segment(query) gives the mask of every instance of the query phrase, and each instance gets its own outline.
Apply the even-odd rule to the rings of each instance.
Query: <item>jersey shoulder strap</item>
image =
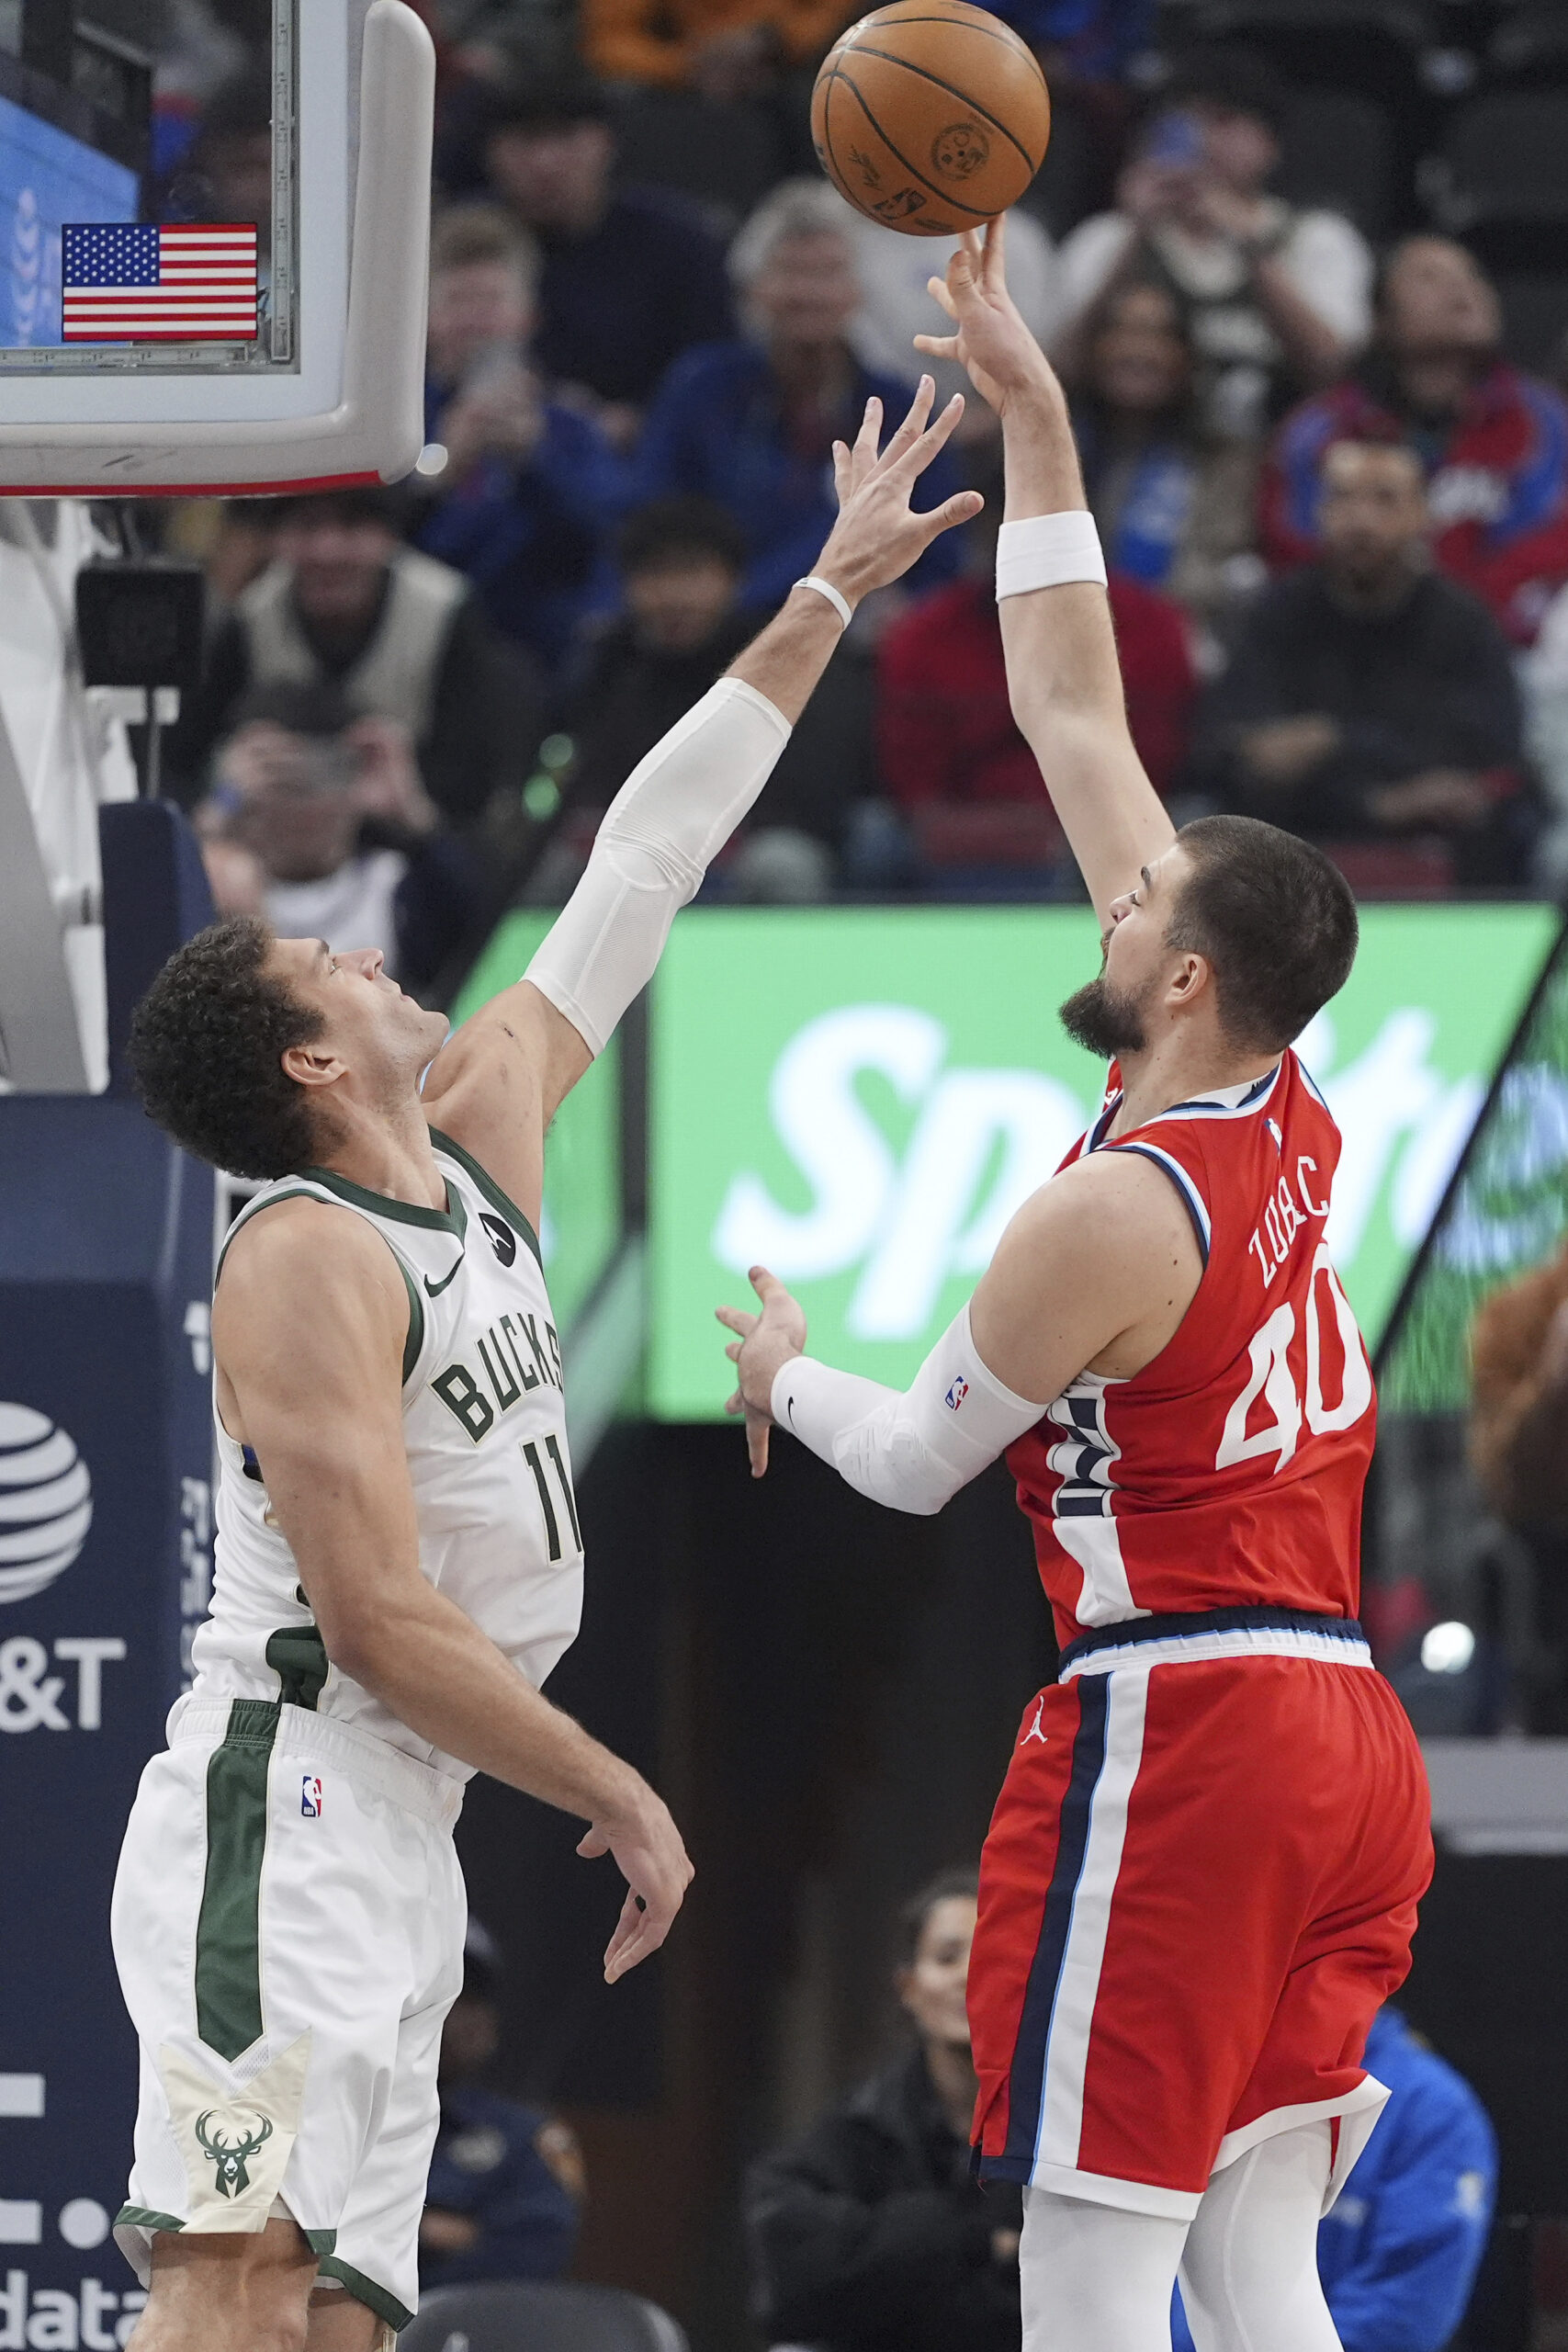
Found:
[[[466,1177],[492,1210],[514,1228],[543,1270],[542,1248],[533,1224],[472,1154],[440,1129],[431,1125],[429,1137],[438,1160],[444,1159],[454,1164]]]
[[[269,1208],[291,1198],[308,1198],[356,1214],[381,1235],[401,1276],[409,1305],[409,1322],[403,1348],[401,1380],[406,1387],[423,1350],[425,1328],[423,1303],[410,1266],[378,1217],[368,1194],[362,1204],[308,1170],[274,1181],[244,1204],[234,1217],[220,1248],[214,1271],[213,1287],[216,1292],[229,1250],[243,1226]]]
[[[1176,1188],[1189,1215],[1205,1269],[1213,1250],[1215,1184],[1224,1189],[1224,1158],[1216,1169],[1212,1157],[1218,1143],[1223,1152],[1224,1136],[1242,1133],[1269,1117],[1269,1107],[1289,1083],[1285,1057],[1264,1076],[1177,1103],[1123,1136],[1108,1139],[1101,1148],[1139,1154],[1159,1168]]]

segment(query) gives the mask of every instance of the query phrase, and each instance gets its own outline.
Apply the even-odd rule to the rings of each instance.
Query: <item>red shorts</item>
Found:
[[[1431,1875],[1430,1804],[1419,1747],[1401,1706],[1359,1645],[1321,1636],[1200,1635],[1143,1643],[1130,1625],[1120,1647],[1095,1652],[1029,1706],[984,1852],[968,1999],[979,2088],[976,2120],[983,2177],[1000,2177],[1129,2209],[1190,2219],[1212,2174],[1260,2140],[1315,2118],[1337,2119],[1334,2194],[1365,2141],[1387,2094],[1359,2063],[1373,2014],[1406,1976],[1416,1905]]]

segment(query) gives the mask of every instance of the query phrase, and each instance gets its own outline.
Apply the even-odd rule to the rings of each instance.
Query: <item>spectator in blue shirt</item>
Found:
[[[1364,2058],[1369,2070],[1392,2095],[1342,2193],[1320,2226],[1317,2260],[1324,2290],[1344,2352],[1441,2352],[1463,2318],[1490,2227],[1496,2188],[1497,2152],[1492,2126],[1479,2099],[1462,2077],[1415,2034],[1398,2010],[1386,2006],[1373,2023]],[[1173,2352],[1194,2352],[1179,2294],[1173,2311]]]
[[[746,339],[698,347],[675,362],[648,413],[638,462],[645,498],[691,493],[715,499],[733,515],[746,538],[749,559],[740,594],[743,606],[759,614],[778,607],[795,581],[809,571],[836,514],[830,456],[834,438],[852,440],[869,396],[882,399],[888,430],[902,419],[909,401],[906,386],[862,366],[846,339],[861,297],[842,202],[824,181],[788,181],[774,190],[739,232],[728,261],[748,328]],[[956,575],[962,531],[936,540],[909,575],[917,592]],[[922,478],[920,504],[933,509],[961,486],[948,452],[942,452]]]
[[[1122,79],[1134,57],[1154,43],[1155,0],[997,0],[992,9],[1058,72],[1089,83]]]
[[[493,2062],[500,2035],[495,1995],[498,1955],[489,1933],[476,1921],[469,1924],[463,1988],[445,2024],[439,2075],[441,2116],[420,2231],[420,2271],[423,2289],[502,2279],[550,2279],[565,2273],[574,2251],[584,2189],[581,2159],[575,2138],[561,2120],[483,2088],[482,2078]]]
[[[537,239],[541,258],[536,349],[542,368],[587,402],[618,447],[634,438],[641,410],[670,364],[687,348],[731,333],[732,322],[722,246],[700,209],[668,190],[615,184],[615,137],[604,90],[581,75],[552,82],[528,76],[512,90],[491,89],[477,95],[468,119],[453,127],[462,146],[482,157],[490,187],[515,221]]]
[[[412,478],[425,497],[413,534],[417,545],[468,577],[496,628],[531,651],[548,672],[558,663],[585,617],[613,605],[616,591],[608,542],[626,499],[625,466],[592,418],[548,396],[529,359],[536,258],[531,247],[502,213],[482,206],[452,210],[436,227],[431,257],[426,436],[447,453],[438,474]]]

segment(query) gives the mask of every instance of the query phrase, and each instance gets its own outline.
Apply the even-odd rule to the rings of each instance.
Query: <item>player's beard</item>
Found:
[[[1112,988],[1103,972],[1069,996],[1059,1007],[1059,1017],[1070,1038],[1100,1059],[1110,1059],[1144,1051],[1148,1044],[1144,1016],[1149,991],[1139,994]]]

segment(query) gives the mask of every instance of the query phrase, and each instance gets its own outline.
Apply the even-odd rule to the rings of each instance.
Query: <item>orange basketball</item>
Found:
[[[979,226],[1018,201],[1043,160],[1050,131],[1050,101],[1041,67],[1023,41],[997,17],[962,0],[895,0],[849,26],[823,62],[813,93],[812,129],[817,155],[840,193],[867,216],[908,235],[940,236]]]

